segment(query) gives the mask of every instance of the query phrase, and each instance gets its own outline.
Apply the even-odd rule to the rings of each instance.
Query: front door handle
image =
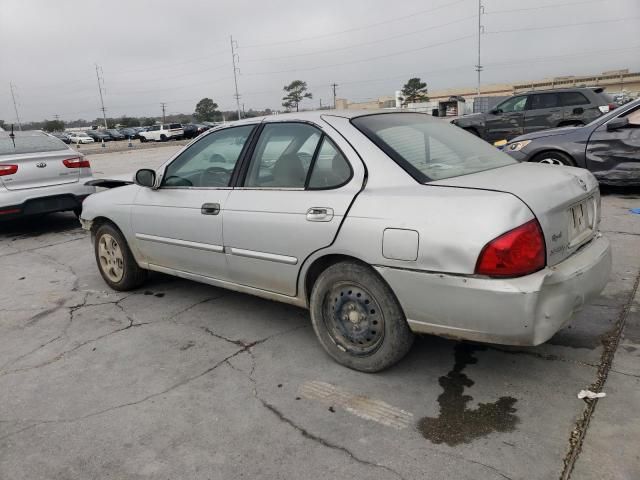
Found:
[[[202,205],[201,209],[201,213],[204,215],[218,215],[220,211],[220,204],[216,203],[206,203]]]
[[[334,213],[332,208],[324,207],[313,207],[307,210],[306,217],[308,221],[321,222],[326,222],[330,221],[333,217]]]
[[[582,114],[584,113],[584,109],[580,107],[573,109],[573,114],[579,115],[577,114]]]

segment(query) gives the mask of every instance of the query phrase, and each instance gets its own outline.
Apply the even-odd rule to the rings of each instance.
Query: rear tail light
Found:
[[[534,219],[498,237],[487,244],[481,252],[477,262],[475,273],[481,275],[485,275],[493,277],[516,277],[531,274],[545,267],[546,261],[546,251],[544,237],[538,221]]]
[[[610,103],[608,104],[609,110],[610,111],[614,110],[616,109],[618,105],[614,103]]]
[[[0,176],[12,175],[16,173],[18,170],[18,165],[0,165]]]
[[[603,105],[598,107],[601,112],[601,113],[605,114],[609,112],[610,110],[610,106],[608,105]]]
[[[90,164],[89,160],[79,157],[74,157],[76,158],[72,158],[63,160],[63,164],[68,168],[90,168]]]

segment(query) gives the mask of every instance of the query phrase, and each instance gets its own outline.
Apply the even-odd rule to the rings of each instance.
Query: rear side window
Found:
[[[318,152],[308,184],[308,189],[324,189],[335,188],[345,184],[351,177],[352,172],[349,164],[342,154],[328,137],[325,136]]]
[[[19,132],[14,133],[15,146],[13,141],[7,132],[0,133],[0,155],[36,153],[52,151],[60,151],[69,149],[60,139],[43,134],[30,135]]]
[[[529,109],[534,110],[550,108],[554,108],[558,106],[558,95],[555,93],[544,93],[542,94],[535,94],[530,96],[531,100]]]
[[[170,129],[177,129],[182,128],[182,125],[180,124],[170,124]]]
[[[518,163],[514,159],[482,140],[473,136],[454,126],[423,114],[407,113],[391,113],[370,115],[354,118],[351,122],[374,143],[415,179],[421,183],[475,173]]]
[[[559,94],[560,98],[560,102],[561,106],[565,106],[584,105],[590,103],[588,99],[580,92],[564,92]]]

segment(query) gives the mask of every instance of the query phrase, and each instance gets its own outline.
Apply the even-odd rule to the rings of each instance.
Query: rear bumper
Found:
[[[411,329],[416,332],[440,335],[460,339],[511,345],[537,345],[546,341],[565,325],[582,306],[600,293],[608,281],[611,268],[611,249],[608,239],[600,235],[574,255],[559,264],[524,277],[512,279],[491,279],[422,272],[383,267],[375,267],[394,291],[404,311]]]
[[[15,190],[0,189],[0,221],[13,219],[26,216],[79,209],[86,197],[95,192],[95,187],[83,185],[91,177],[83,178],[77,183],[35,189]]]

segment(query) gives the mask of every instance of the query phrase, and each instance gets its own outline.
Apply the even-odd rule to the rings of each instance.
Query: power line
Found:
[[[316,70],[333,67],[357,64],[380,59],[387,58],[419,51],[456,42],[462,40],[474,37],[477,35],[472,34],[445,41],[435,43],[412,49],[407,49],[390,53],[390,54],[381,55],[353,61],[318,66],[307,68],[277,71],[261,72],[250,73],[244,74],[253,76],[260,75],[266,75],[284,73],[291,73]]]
[[[21,123],[17,107],[17,103],[16,102],[14,88],[15,88],[12,82],[10,82],[10,86],[11,94],[13,102],[14,109],[19,129],[21,132],[22,128]]]
[[[241,115],[240,104],[240,94],[238,93],[238,89],[237,74],[239,74],[239,68],[236,67],[236,63],[239,59],[239,56],[235,52],[235,48],[237,48],[237,42],[234,42],[233,38],[234,37],[230,36],[230,41],[232,57],[233,69],[234,82],[235,88],[235,93],[234,98],[235,96],[237,106],[238,120],[242,119]]]
[[[562,24],[546,26],[538,27],[531,27],[514,29],[494,31],[485,32],[491,34],[508,33],[528,31],[539,30],[543,30],[559,28],[568,27],[589,25],[607,23],[612,23],[632,20],[636,20],[640,19],[640,17],[627,17],[625,18],[615,19],[601,20],[588,22],[574,23]]]
[[[518,12],[522,12],[543,9],[549,8],[553,8],[578,5],[590,3],[602,3],[602,0],[584,0],[580,1],[563,3],[557,3],[546,5],[541,5],[533,7],[510,9],[506,9],[486,12],[487,15],[500,14]]]
[[[287,59],[299,57],[310,56],[319,54],[336,52],[373,44],[385,42],[391,40],[429,31],[459,23],[476,17],[475,14],[444,23],[431,26],[417,30],[375,40],[329,49],[319,50],[298,54],[272,57],[257,59],[253,59],[243,60],[244,63],[250,63]]]
[[[363,30],[374,27],[410,18],[414,18],[415,16],[433,12],[441,9],[451,7],[466,1],[468,0],[458,0],[453,2],[435,7],[419,11],[406,15],[375,23],[365,25],[358,27],[330,33],[296,39],[265,43],[243,46],[242,49],[251,48],[259,48],[285,44],[330,37],[352,32]]]

